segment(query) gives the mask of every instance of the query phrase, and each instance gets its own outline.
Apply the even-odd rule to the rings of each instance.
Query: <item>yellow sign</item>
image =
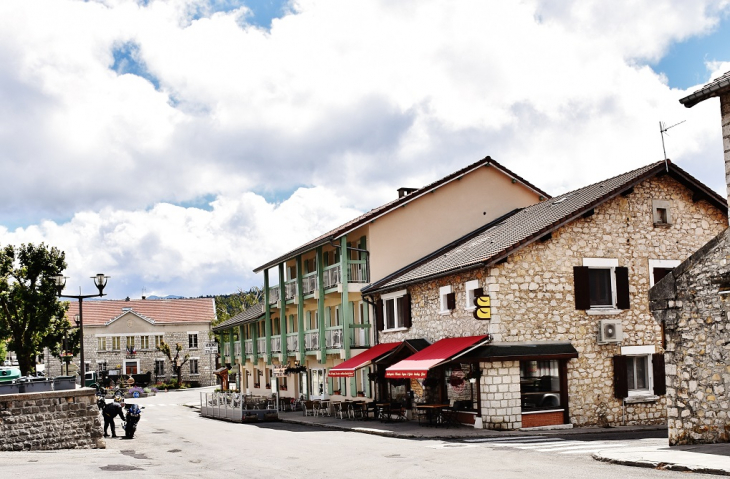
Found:
[[[474,303],[476,307],[473,314],[475,319],[480,320],[491,320],[491,301],[490,297],[486,295],[482,295],[475,298]]]

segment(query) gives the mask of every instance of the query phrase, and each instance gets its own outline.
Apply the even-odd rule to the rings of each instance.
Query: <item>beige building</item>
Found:
[[[527,207],[479,229],[361,290],[361,294],[375,302],[378,343],[397,343],[418,337],[437,344],[399,362],[383,362],[375,367],[376,376],[406,378],[390,388],[390,396],[407,397],[410,389],[417,400],[450,404],[461,410],[460,420],[489,428],[500,429],[566,424],[579,426],[665,423],[666,415],[662,330],[649,311],[648,291],[654,282],[727,227],[727,202],[675,164],[659,162]],[[478,314],[492,319],[475,320],[476,298],[482,298],[485,309]],[[466,338],[450,346],[442,340],[449,338]],[[423,378],[433,381],[427,388]]]
[[[180,357],[190,356],[188,362],[183,365],[182,381],[205,386],[217,384],[213,372],[216,363],[215,354],[205,354],[204,345],[212,337],[211,324],[216,318],[214,298],[198,298],[194,299],[171,299],[107,300],[87,301],[83,302],[84,353],[87,371],[105,372],[113,379],[123,375],[150,373],[153,382],[168,380],[175,377],[170,360],[157,349],[162,340],[170,345],[174,356],[175,345],[179,343],[183,346]],[[60,361],[46,353],[46,367],[52,376],[62,374]],[[71,322],[78,313],[78,302],[71,302],[67,316]],[[79,358],[75,357],[72,361],[78,365]]]
[[[396,199],[328,232],[317,238],[258,267],[255,271],[263,273],[265,300],[262,309],[252,309],[216,327],[224,338],[221,352],[226,362],[238,369],[238,386],[250,394],[269,395],[277,388],[283,396],[318,398],[371,396],[370,384],[364,372],[350,378],[332,378],[327,373],[332,367],[367,349],[373,344],[372,307],[360,294],[361,288],[394,272],[421,257],[484,224],[520,208],[545,200],[548,195],[488,157],[422,188],[400,188]],[[275,371],[296,362],[306,368],[306,374],[288,375],[272,380]]]

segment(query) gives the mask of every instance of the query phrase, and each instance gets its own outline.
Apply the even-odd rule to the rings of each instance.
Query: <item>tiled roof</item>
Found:
[[[372,210],[342,225],[267,263],[256,268],[253,272],[258,272],[281,263],[305,252],[339,238],[344,234],[377,217],[390,211],[403,204],[411,201],[475,169],[488,164],[498,169],[546,198],[551,198],[548,194],[538,188],[487,156],[483,159],[434,182],[407,195],[396,199]]]
[[[727,201],[672,163],[661,161],[579,189],[513,212],[417,261],[363,289],[363,293],[383,292],[418,282],[486,264],[493,264],[505,258],[516,249],[539,239],[561,226],[580,217],[602,203],[628,190],[635,185],[654,175],[662,174],[669,168],[669,174],[689,188],[693,189],[698,196],[727,211]]]
[[[263,303],[259,303],[253,305],[229,319],[214,327],[212,331],[216,332],[221,331],[250,322],[259,318],[264,315],[264,307]]]
[[[730,72],[729,71],[686,97],[679,100],[685,107],[690,108],[695,105],[706,99],[717,96],[730,90]]]
[[[122,300],[88,300],[83,302],[83,322],[85,326],[102,326],[130,311],[147,320],[156,324],[186,323],[199,322],[212,322],[216,319],[215,303],[213,298],[196,298],[194,299],[170,299]],[[67,316],[72,324],[74,316],[78,313],[78,302],[71,301]]]

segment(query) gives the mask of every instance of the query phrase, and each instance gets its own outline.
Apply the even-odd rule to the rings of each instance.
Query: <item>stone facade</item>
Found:
[[[485,427],[489,429],[498,429],[510,430],[522,427],[521,420],[520,377],[519,361],[496,361],[479,364],[483,371],[480,387],[482,404],[488,405],[483,411]]]
[[[550,240],[533,243],[513,253],[506,262],[487,268],[479,268],[408,286],[411,297],[412,327],[407,330],[380,332],[380,342],[393,342],[411,338],[424,338],[432,342],[443,338],[491,333],[495,342],[528,342],[569,341],[579,353],[579,358],[568,361],[567,372],[570,420],[576,426],[632,424],[659,424],[665,421],[665,403],[663,397],[645,402],[625,402],[613,396],[613,356],[621,354],[621,346],[652,346],[658,353],[662,352],[661,326],[652,317],[648,303],[648,291],[651,285],[650,260],[683,260],[728,226],[724,212],[704,201],[695,202],[690,191],[669,175],[652,177],[637,185],[629,195],[616,197],[597,206],[592,216],[577,219],[553,232]],[[611,311],[607,314],[576,310],[573,268],[582,265],[583,258],[612,258],[629,271],[630,309]],[[492,321],[477,321],[466,307],[465,282],[475,280],[491,296]],[[603,319],[620,319],[624,334],[622,344],[597,344],[598,321]],[[671,212],[672,221],[670,226],[654,226],[653,200],[667,201]],[[456,309],[444,313],[440,311],[439,287],[450,285],[456,296]],[[482,403],[482,413],[488,428],[491,405]],[[519,422],[519,414],[513,413],[518,418],[511,422],[515,428]]]
[[[101,442],[102,432],[99,411],[96,404],[94,389],[86,388],[77,390],[24,394],[0,395],[0,451],[42,450],[104,447]]]
[[[728,331],[730,327],[730,307],[728,295],[718,293],[730,287],[730,233],[726,230],[679,266],[652,289],[650,295],[652,309],[657,319],[664,324],[666,340],[667,406],[669,439],[671,445],[703,443],[730,442],[730,420],[728,413],[730,402],[730,346],[728,342]]]

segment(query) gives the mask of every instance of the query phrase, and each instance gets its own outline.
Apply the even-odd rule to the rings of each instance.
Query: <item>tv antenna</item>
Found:
[[[668,160],[666,152],[664,139],[664,135],[667,131],[667,130],[685,122],[687,120],[683,120],[683,121],[667,127],[665,123],[661,121],[659,123],[660,128],[660,132],[662,139],[662,144],[664,156],[666,170],[668,173]]]

